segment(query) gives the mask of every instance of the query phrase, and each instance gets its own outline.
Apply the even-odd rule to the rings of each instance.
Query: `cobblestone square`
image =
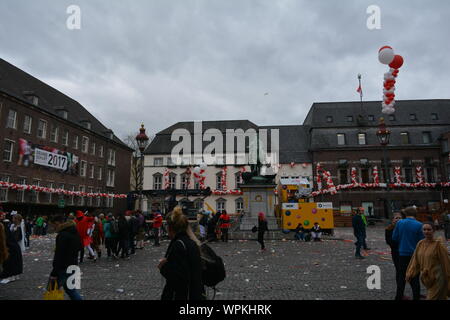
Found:
[[[293,241],[293,233],[287,234],[284,240],[266,240],[267,251],[260,254],[258,242],[233,240],[228,243],[212,243],[211,247],[222,257],[226,265],[227,277],[218,287],[216,300],[312,300],[392,300],[395,295],[395,276],[389,248],[384,242],[384,229],[380,226],[367,228],[368,245],[372,248],[365,260],[355,260],[352,228],[336,228],[334,240],[326,239],[321,242],[305,242]],[[81,266],[82,273],[81,290],[84,300],[159,300],[165,281],[157,268],[158,260],[163,257],[169,242],[165,239],[160,247],[154,247],[149,243],[128,261],[120,260],[107,260],[103,255],[96,263],[86,259]],[[0,299],[42,300],[52,263],[54,243],[54,234],[46,237],[32,240],[30,249],[24,254],[24,271],[20,280],[0,286]],[[368,290],[367,285],[367,268],[371,265],[379,266],[381,270],[381,289]],[[407,284],[405,295],[412,296],[410,288]],[[212,295],[212,290],[208,290],[208,295]],[[442,232],[438,232],[437,236],[442,236]]]

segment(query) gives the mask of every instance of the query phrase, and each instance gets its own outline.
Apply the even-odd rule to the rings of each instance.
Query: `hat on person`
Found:
[[[76,217],[79,218],[83,216],[84,215],[83,212],[82,212],[79,210],[77,210],[76,213]]]
[[[264,218],[265,216],[263,212],[259,212],[258,215],[258,217]]]

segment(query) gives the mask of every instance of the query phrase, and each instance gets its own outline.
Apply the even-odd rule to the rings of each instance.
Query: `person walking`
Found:
[[[228,232],[231,225],[230,222],[230,216],[228,215],[226,210],[223,210],[222,213],[219,218],[219,222],[221,231],[221,238],[222,242],[228,242]]]
[[[64,223],[64,216],[58,215],[52,219],[51,223],[55,226],[57,234],[55,251],[53,261],[53,268],[50,274],[50,281],[57,281],[59,289],[62,286],[71,300],[83,300],[77,289],[70,289],[67,285],[67,279],[71,275],[67,273],[68,266],[78,265],[78,254],[82,248],[82,241],[80,237],[74,221],[69,219]]]
[[[103,226],[101,220],[97,217],[95,217],[93,228],[92,237],[92,246],[93,250],[97,253],[98,258],[101,258],[102,250],[101,252],[101,247],[104,243],[104,233]]]
[[[90,234],[90,230],[94,221],[94,217],[88,217],[80,211],[78,209],[76,212],[76,227],[80,237],[82,244],[80,251],[80,263],[83,263],[84,258],[85,248],[88,248],[90,258],[94,260],[95,254],[90,245],[92,241]]]
[[[14,223],[10,223],[10,221],[3,218],[2,221],[5,233],[6,243],[7,248],[9,255],[7,259],[3,263],[3,269],[1,275],[0,273],[1,284],[6,284],[13,281],[19,280],[19,275],[23,273],[23,262],[22,251],[19,242],[22,241],[23,236],[22,229],[20,226],[19,217],[14,217]]]
[[[218,241],[217,236],[216,230],[217,226],[218,219],[219,221],[220,213],[218,212],[212,212],[210,215],[208,222],[208,227],[207,232],[208,242]]]
[[[30,246],[30,238],[33,232],[33,225],[31,220],[28,216],[28,218],[26,218],[25,227],[25,244],[26,248],[29,248]]]
[[[200,238],[200,239],[202,242],[206,240],[207,234],[208,216],[207,212],[203,211],[199,220]]]
[[[140,210],[139,209],[136,213],[136,217],[138,221],[138,231],[136,237],[136,248],[139,249],[144,249],[145,231],[145,220],[144,216]]]
[[[130,232],[130,228],[131,230],[129,223],[126,218],[124,213],[120,213],[118,221],[119,233],[119,253],[121,254],[120,258],[128,260],[130,259],[129,254]]]
[[[261,252],[266,251],[265,245],[264,242],[264,236],[265,232],[269,230],[267,221],[263,212],[259,212],[258,215],[258,227],[257,232],[258,230],[258,236],[257,240],[261,246]]]
[[[40,236],[43,234],[43,230],[44,220],[42,216],[39,216],[36,221],[35,226],[36,226],[35,231],[35,235]]]
[[[196,301],[201,300],[205,300],[205,290],[202,281],[202,264],[200,254],[200,241],[196,238],[191,229],[186,215],[183,214],[181,207],[177,206],[166,218],[169,237],[171,241],[164,258],[159,261],[158,268],[162,276],[167,280],[162,293],[161,300],[183,300],[185,301],[192,300]]]
[[[426,300],[447,300],[447,297],[450,297],[450,259],[446,247],[443,243],[442,239],[434,239],[435,230],[432,222],[425,222],[422,228],[425,239],[419,241],[406,271],[406,281],[409,282],[420,274],[420,279],[421,281],[427,289]]]
[[[393,214],[393,218],[391,224],[388,225],[385,230],[385,240],[391,249],[391,254],[392,260],[394,264],[396,277],[396,284],[398,285],[399,281],[398,276],[399,278],[399,251],[398,242],[394,241],[392,238],[393,232],[396,225],[398,221],[402,220],[402,214],[399,212],[394,212]]]
[[[110,213],[107,217],[106,222],[104,223],[105,245],[107,252],[107,257],[109,258],[113,257],[115,259],[119,258],[118,257],[118,246],[119,228],[117,222],[112,214]]]
[[[422,231],[422,223],[416,220],[417,210],[415,207],[407,207],[404,211],[406,218],[397,222],[392,236],[392,240],[397,242],[399,246],[399,270],[397,290],[395,300],[402,300],[403,298],[406,281],[405,283],[407,269],[417,245],[420,240],[424,239],[424,235]],[[411,278],[409,282],[413,292],[413,300],[420,300],[420,284],[419,275],[415,276],[416,277]]]
[[[160,212],[158,211],[154,213],[153,222],[152,228],[153,226],[154,242],[154,246],[160,246],[160,230],[162,226],[163,222],[163,218]]]
[[[352,222],[353,232],[356,239],[355,246],[356,244],[355,258],[358,259],[364,259],[364,258],[361,254],[361,249],[363,245],[364,241],[365,233],[365,225],[363,220],[361,216],[361,212],[360,210],[356,210],[354,215],[352,218]]]
[[[130,233],[129,238],[130,243],[129,241],[130,254],[133,255],[135,254],[136,244],[136,237],[138,233],[139,229],[139,222],[135,215],[134,215],[132,211],[128,211],[126,215],[126,219],[128,220],[130,228],[129,229]]]

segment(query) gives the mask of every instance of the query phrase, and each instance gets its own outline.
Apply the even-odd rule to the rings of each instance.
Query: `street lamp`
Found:
[[[390,218],[391,205],[388,199],[388,195],[390,190],[389,184],[390,186],[390,173],[388,168],[387,159],[387,146],[389,143],[390,136],[390,132],[386,127],[384,120],[384,118],[380,118],[379,123],[379,128],[376,134],[380,144],[383,148],[383,157],[385,173],[386,187],[387,194],[386,195],[387,208],[385,209],[387,210],[386,214],[386,218]]]
[[[136,137],[137,144],[140,152],[140,181],[138,185],[139,187],[139,207],[142,212],[142,204],[143,206],[142,200],[143,182],[144,182],[143,178],[144,172],[144,152],[147,146],[149,139],[149,138],[145,133],[145,131],[144,124],[142,124],[140,129],[140,132]]]

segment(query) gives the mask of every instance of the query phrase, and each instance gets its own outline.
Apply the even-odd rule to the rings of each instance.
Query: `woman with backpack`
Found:
[[[187,216],[183,214],[181,207],[176,207],[166,217],[168,228],[169,237],[171,240],[164,259],[161,259],[158,267],[162,276],[167,280],[161,296],[161,300],[205,300],[205,291],[202,279],[202,263],[200,253],[200,242],[195,236],[190,228]]]
[[[112,213],[108,214],[107,219],[104,225],[105,242],[105,246],[107,250],[107,255],[109,259],[112,255],[112,257],[116,259],[118,258],[118,240],[119,230],[117,221],[115,220],[113,215],[111,214]]]

